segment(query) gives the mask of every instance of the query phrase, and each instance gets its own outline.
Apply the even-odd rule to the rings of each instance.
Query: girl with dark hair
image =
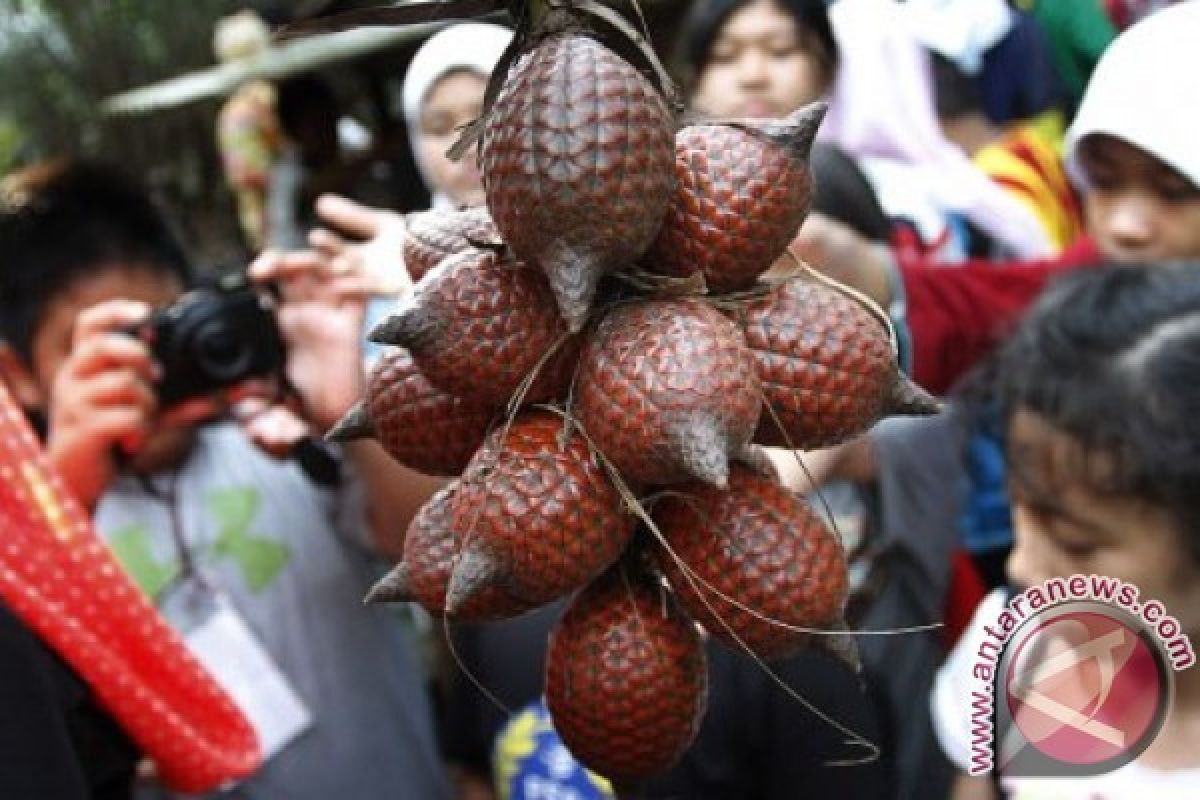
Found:
[[[833,88],[840,56],[824,0],[701,0],[692,6],[678,41],[677,70],[683,76],[691,108],[698,114],[721,117],[780,117],[827,94]],[[871,240],[887,240],[891,226],[873,190],[852,159],[835,147],[818,143],[810,159],[816,179],[813,207],[844,223]]]
[[[1194,377],[1200,367],[1200,262],[1156,266],[1130,265],[1072,274],[1047,291],[998,357],[994,376],[1006,434],[1016,544],[1007,564],[1008,579],[1020,590],[1053,578],[1077,575],[1108,575],[1138,588],[1143,604],[1156,599],[1178,622],[1178,632],[1194,640],[1200,633],[1200,394]],[[1129,765],[1097,777],[1041,781],[1000,777],[1000,784],[1013,798],[1040,797],[1051,788],[1055,797],[1192,797],[1200,783],[1200,760],[1193,745],[1200,725],[1200,673],[1179,671],[1163,727],[1149,748]],[[997,620],[1006,596],[998,590],[982,604],[968,633],[939,675],[933,701],[939,736],[949,756],[965,769],[971,740],[968,716],[972,667],[983,636],[982,625]],[[991,778],[961,776],[955,798],[994,798]]]
[[[837,47],[823,0],[708,0],[694,4],[681,37],[681,68],[687,77],[691,104],[696,111],[720,116],[779,117],[821,97],[832,87],[838,60]]]

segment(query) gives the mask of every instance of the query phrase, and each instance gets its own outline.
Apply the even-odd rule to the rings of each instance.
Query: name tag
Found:
[[[175,587],[163,601],[161,610],[181,634],[187,647],[229,694],[255,729],[265,762],[271,758],[313,725],[312,715],[286,677],[227,598],[192,579]]]

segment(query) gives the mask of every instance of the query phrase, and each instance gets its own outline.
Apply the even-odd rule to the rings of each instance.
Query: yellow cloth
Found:
[[[974,159],[976,166],[1032,210],[1044,227],[1055,247],[1061,252],[1083,233],[1082,215],[1078,199],[1068,180],[1061,155],[1061,124],[1051,119],[1034,121],[1015,128],[977,153]]]

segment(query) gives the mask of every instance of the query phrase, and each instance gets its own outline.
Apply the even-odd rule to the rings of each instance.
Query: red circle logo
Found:
[[[1167,693],[1156,652],[1140,633],[1111,613],[1078,610],[1067,612],[1033,625],[1012,652],[1005,675],[1006,696],[1012,720],[1028,744],[1058,763],[1083,766],[1136,757],[1151,741],[1161,723]]]

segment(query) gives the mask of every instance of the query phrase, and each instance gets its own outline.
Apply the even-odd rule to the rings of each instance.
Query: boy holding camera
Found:
[[[366,799],[391,791],[424,799],[449,794],[436,752],[423,680],[401,630],[387,611],[362,607],[361,598],[373,577],[373,551],[397,551],[409,518],[435,484],[395,465],[372,443],[360,443],[326,455],[337,468],[331,473],[267,454],[258,444],[289,452],[308,430],[318,435],[334,423],[361,393],[361,299],[336,292],[317,264],[265,258],[252,271],[281,285],[275,316],[286,361],[274,376],[296,396],[291,412],[262,397],[252,418],[211,422],[228,404],[203,388],[271,365],[272,338],[249,294],[218,291],[176,303],[192,280],[185,259],[142,189],[108,167],[62,162],[28,170],[5,181],[0,202],[0,373],[43,436],[48,455],[129,572],[206,662],[243,689],[239,699],[256,727],[267,759],[259,773],[233,791],[239,797]],[[184,374],[209,361],[216,365],[206,374]]]

